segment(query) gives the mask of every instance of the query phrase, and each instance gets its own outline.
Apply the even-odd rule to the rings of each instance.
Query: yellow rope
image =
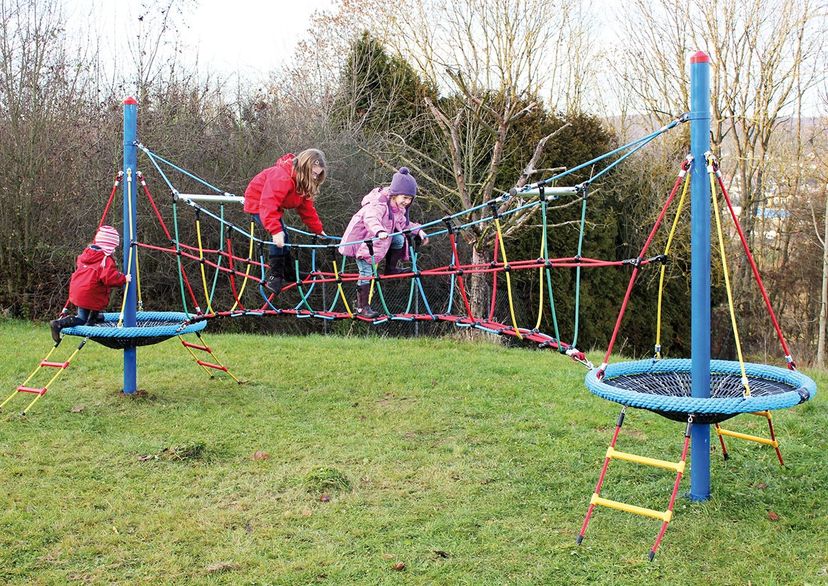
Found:
[[[136,273],[136,286],[137,298],[138,310],[141,311],[143,310],[143,305],[141,284],[140,271],[140,264],[139,260],[140,258],[138,250],[136,245],[135,251]]]
[[[722,228],[718,203],[714,169],[713,168],[712,159],[708,154],[708,172],[710,180],[710,184],[712,203],[715,215],[719,248],[723,270],[728,301],[730,318],[736,346],[741,371],[745,397],[750,396],[750,389],[748,380],[745,369],[741,345],[735,315],[735,311],[726,258],[724,244],[724,238]]]
[[[67,369],[61,368],[55,373],[44,387],[44,393],[61,374]],[[44,394],[39,394],[23,409],[22,413],[26,413]],[[72,354],[66,361],[68,369],[68,365],[75,357],[82,348],[84,344],[81,344]]]
[[[241,384],[241,381],[231,372],[224,365],[215,355],[199,333],[195,332],[197,337],[203,346],[206,353],[211,357],[215,364],[223,368],[225,373],[231,377],[235,382]],[[186,344],[183,336],[178,336],[178,337],[182,344],[189,353],[199,367],[200,366],[212,379],[213,375],[210,369],[201,364],[200,365],[200,360],[191,347]]]
[[[352,319],[353,314],[350,308],[340,280],[339,281],[339,276],[338,265],[335,259],[333,263],[334,274],[337,281],[337,286],[338,292],[341,297],[347,313]]]
[[[199,250],[200,269],[202,281],[208,312],[210,314],[214,313],[211,305],[211,301],[206,280],[206,275],[204,259],[202,238],[199,218],[196,219],[197,238]]]
[[[520,333],[516,320],[513,299],[510,275],[510,273],[507,269],[505,272],[506,278],[508,298],[511,318],[514,329],[518,338],[523,339]],[[495,217],[495,223],[497,231],[497,235],[499,243],[504,266],[508,266],[508,262],[506,254],[505,247],[503,240],[501,226],[499,218]]]
[[[41,363],[49,360],[49,359],[54,352],[58,346],[56,343],[48,353],[45,358],[43,358],[20,386],[27,386],[30,381],[41,368]],[[16,388],[0,405],[0,409],[6,405],[13,397],[17,395],[18,392]]]
[[[133,253],[132,239],[133,241],[132,226],[132,168],[127,168],[127,203],[128,217],[127,219],[129,235],[129,242],[130,242],[126,274],[131,274]],[[117,324],[118,329],[123,327],[124,312],[125,312],[130,282],[126,282],[124,290],[122,303]]]
[[[662,264],[660,271],[657,308],[656,345],[655,359],[661,359],[661,338],[662,316],[662,307],[666,264]],[[683,189],[678,204],[676,213],[669,233],[667,242],[664,251],[664,255],[668,255],[670,251],[671,246],[683,208],[688,190],[691,174],[687,172],[684,183]]]
[[[247,283],[249,279],[249,275],[251,268],[251,264],[253,256],[254,244],[254,236],[255,222],[251,220],[250,227],[250,239],[247,266],[243,282],[236,301],[231,308],[231,312],[235,310],[239,303],[239,301],[242,297]]]

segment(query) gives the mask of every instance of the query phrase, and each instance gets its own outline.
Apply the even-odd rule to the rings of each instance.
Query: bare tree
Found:
[[[714,64],[711,88],[713,105],[712,140],[715,149],[724,149],[722,163],[727,175],[734,181],[744,210],[742,221],[748,237],[752,234],[756,213],[765,195],[767,163],[772,160],[771,141],[780,123],[793,114],[797,96],[813,91],[825,73],[817,60],[823,48],[826,25],[824,3],[807,0],[754,0],[748,3],[730,0],[717,4],[718,10],[698,11],[693,6],[679,0],[661,0],[657,3],[635,0],[631,9],[623,14],[629,59],[625,67],[624,82],[629,94],[635,96],[644,110],[662,120],[689,108],[689,80],[687,60],[692,51],[702,48],[710,54]]]
[[[590,55],[584,6],[578,1],[532,0],[465,0],[451,3],[435,0],[390,2],[379,0],[346,0],[337,15],[323,15],[316,30],[335,27],[339,39],[367,29],[414,68],[425,84],[436,89],[437,94],[422,97],[429,120],[419,121],[433,128],[441,148],[427,154],[407,140],[409,128],[388,135],[383,144],[370,146],[373,155],[383,163],[405,164],[417,171],[428,202],[446,214],[474,207],[514,187],[520,187],[539,178],[537,167],[547,144],[561,128],[553,129],[540,138],[523,166],[523,174],[503,185],[500,173],[513,131],[523,118],[544,109],[543,95],[563,111],[580,109],[589,85]],[[485,262],[494,236],[488,226],[477,225],[463,233],[472,250],[472,263]],[[532,218],[531,210],[504,218],[505,235],[512,234]],[[485,283],[479,275],[472,279],[472,295],[478,312],[485,302]],[[320,52],[305,46],[300,60],[307,64]],[[476,220],[490,212],[484,209],[476,214]],[[327,66],[337,71],[342,63]],[[329,41],[323,46],[329,51]]]
[[[740,209],[740,221],[763,271],[780,271],[789,260],[790,247],[796,229],[787,216],[788,203],[803,196],[806,179],[802,173],[804,159],[802,117],[803,105],[813,103],[819,83],[825,79],[824,57],[826,28],[826,3],[822,0],[724,0],[710,10],[698,11],[695,6],[678,0],[636,1],[622,15],[626,51],[617,54],[626,59],[623,79],[626,96],[649,116],[661,120],[689,109],[688,56],[700,48],[710,54],[713,63],[711,85],[712,102],[711,139],[713,151],[717,152],[731,193]],[[741,291],[753,290],[749,265],[740,254],[740,263],[734,266],[734,286]],[[752,295],[737,295],[749,315],[764,319],[764,305]],[[757,321],[756,333],[757,341],[762,337]]]

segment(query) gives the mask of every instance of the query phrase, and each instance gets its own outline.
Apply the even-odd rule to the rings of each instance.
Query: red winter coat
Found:
[[[274,166],[264,169],[251,180],[245,192],[244,211],[251,214],[258,214],[264,227],[272,236],[282,231],[281,220],[286,209],[295,209],[302,220],[309,229],[316,234],[322,234],[323,228],[312,199],[296,192],[295,173],[293,166],[295,155],[289,153],[281,157]]]
[[[126,282],[125,275],[119,272],[111,256],[106,256],[102,250],[96,247],[87,247],[77,258],[75,272],[71,275],[69,294],[69,299],[75,306],[89,310],[102,311],[106,308],[109,302],[111,288],[123,286]]]

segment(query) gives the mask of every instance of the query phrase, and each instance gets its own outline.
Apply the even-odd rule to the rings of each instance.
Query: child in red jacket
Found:
[[[287,154],[278,159],[274,166],[264,169],[251,180],[245,192],[244,201],[244,211],[252,215],[254,221],[271,235],[272,242],[269,246],[269,261],[270,269],[264,284],[265,288],[276,294],[280,293],[285,276],[285,265],[290,262],[288,250],[284,247],[289,241],[283,217],[285,209],[295,209],[309,230],[318,235],[325,235],[322,224],[314,205],[314,201],[319,192],[320,187],[326,178],[326,161],[324,153],[317,149],[306,149],[297,155]]]
[[[77,307],[78,315],[61,318],[50,322],[52,338],[57,344],[60,340],[60,333],[63,328],[90,323],[97,321],[99,313],[106,309],[109,302],[111,288],[122,286],[131,280],[131,275],[126,275],[118,271],[112,255],[120,242],[119,232],[111,226],[101,226],[98,231],[93,242],[77,257],[75,271],[71,277],[70,283],[69,300]]]

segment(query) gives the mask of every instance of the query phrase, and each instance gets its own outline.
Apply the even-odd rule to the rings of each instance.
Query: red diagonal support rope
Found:
[[[631,294],[635,281],[640,270],[639,266],[635,266],[631,275],[625,294],[603,362],[599,368],[598,377],[601,378],[608,363],[610,355],[614,346]],[[648,237],[639,254],[638,259],[644,257],[655,235],[663,220],[670,205],[674,199],[676,194],[687,171],[688,161],[685,160],[677,177],[673,187]]]
[[[783,349],[788,367],[792,370],[796,370],[796,366],[775,313],[773,309],[766,289],[759,272],[758,267],[750,250],[747,241],[724,184],[720,172],[716,169],[717,180],[736,228],[747,258],[751,267],[755,279],[765,303],[778,338]]]
[[[489,313],[488,316],[488,320],[492,321],[495,310],[497,291],[497,270],[493,271],[492,284],[492,293]],[[499,250],[499,235],[495,234],[494,243],[493,263],[497,263]]]
[[[119,171],[116,175],[113,186],[102,214],[97,225],[96,232],[103,226],[123,176],[123,171]],[[68,308],[70,304],[68,296],[61,311],[61,315],[68,314]]]
[[[103,212],[101,217],[98,223],[98,230],[104,225],[104,223],[114,199],[114,197],[119,186],[123,175],[123,171],[119,171],[116,176],[111,192],[109,196]]]

